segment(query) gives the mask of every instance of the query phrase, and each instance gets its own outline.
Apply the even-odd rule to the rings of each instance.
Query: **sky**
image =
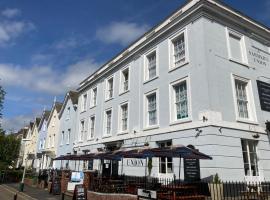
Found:
[[[76,89],[81,81],[143,34],[152,27],[160,22],[183,4],[185,0],[64,0],[24,0],[0,0],[0,83],[7,92],[4,105],[2,125],[7,132],[15,131],[26,125],[37,116],[40,116],[43,110],[52,108],[53,100],[62,101],[67,90]],[[266,25],[270,27],[270,0],[261,0],[257,1],[249,0],[224,0],[225,3]]]

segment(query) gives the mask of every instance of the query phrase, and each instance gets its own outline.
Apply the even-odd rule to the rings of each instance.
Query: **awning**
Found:
[[[160,148],[156,148],[144,147],[132,149],[127,149],[127,148],[109,152],[93,153],[81,155],[67,155],[58,157],[53,160],[83,160],[98,159],[103,160],[101,159],[114,160],[120,160],[123,158],[136,158],[169,157],[178,157],[190,159],[212,159],[212,157],[198,151],[199,150],[192,149],[183,145],[175,145],[175,146]]]

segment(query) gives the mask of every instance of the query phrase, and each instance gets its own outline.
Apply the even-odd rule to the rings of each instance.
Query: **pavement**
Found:
[[[0,200],[14,200],[14,195],[17,194],[17,200],[61,200],[61,195],[56,195],[48,194],[50,193],[46,190],[32,187],[30,187],[26,185],[24,187],[24,192],[20,192],[18,191],[19,185],[18,183],[13,183],[11,184],[4,184],[0,185]]]

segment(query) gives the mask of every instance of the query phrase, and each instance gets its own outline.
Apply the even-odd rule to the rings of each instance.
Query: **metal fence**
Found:
[[[258,182],[254,183],[242,182],[234,182],[230,181],[217,183],[200,181],[201,182],[184,182],[174,179],[164,179],[148,177],[122,176],[113,178],[97,177],[91,178],[89,186],[89,190],[102,193],[117,193],[132,194],[136,195],[139,188],[146,190],[156,191],[157,199],[171,200],[172,199],[188,199],[186,200],[195,199],[205,199],[220,200],[224,199],[233,200],[258,200],[265,200],[270,199],[270,182]]]

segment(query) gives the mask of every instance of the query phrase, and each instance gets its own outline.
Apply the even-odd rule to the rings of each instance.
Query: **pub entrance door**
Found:
[[[119,165],[117,160],[104,160],[103,163],[102,172],[103,176],[108,177],[117,177],[118,175],[118,166],[119,168],[118,164]]]

